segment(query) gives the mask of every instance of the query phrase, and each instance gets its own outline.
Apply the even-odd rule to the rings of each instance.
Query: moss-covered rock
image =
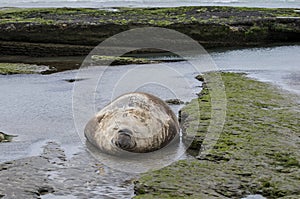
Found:
[[[139,27],[146,27],[153,26],[173,29],[188,35],[202,44],[206,47],[260,45],[267,43],[282,42],[292,42],[299,41],[300,27],[300,13],[292,9],[237,8],[233,7],[180,7],[178,8],[120,8],[116,11],[78,8],[9,8],[0,10],[0,54],[7,54],[29,55],[42,56],[47,56],[47,52],[51,55],[86,55],[92,47],[97,45],[109,37],[126,30]],[[21,42],[22,46],[19,48],[12,42]],[[37,45],[37,46],[22,47],[29,43]],[[52,46],[57,43],[57,49]]]
[[[261,194],[268,198],[299,198],[300,194],[299,184],[300,178],[300,150],[299,133],[300,124],[299,105],[294,101],[294,96],[270,85],[250,79],[241,74],[223,73],[222,78],[224,82],[227,96],[227,116],[223,131],[216,144],[207,156],[199,156],[193,160],[182,160],[160,170],[146,173],[137,181],[135,187],[137,198],[239,198],[251,194]],[[191,148],[199,150],[208,125],[210,110],[210,90],[204,88],[199,98],[192,101],[180,112],[185,118],[183,122],[183,129],[187,135],[191,132],[197,132],[196,138],[192,143]],[[203,116],[195,112],[199,105],[201,107],[200,112],[205,111]]]
[[[0,63],[0,74],[4,75],[15,74],[28,74],[39,73],[43,73],[47,71],[51,71],[49,69],[49,67],[45,66],[32,65],[28,64],[18,63]]]
[[[129,57],[124,57],[106,56],[94,55],[91,57],[92,63],[92,64],[97,65],[97,64],[102,65],[108,65],[106,64],[115,65],[120,65],[137,64],[149,64],[158,63],[158,61],[155,61],[143,58]]]

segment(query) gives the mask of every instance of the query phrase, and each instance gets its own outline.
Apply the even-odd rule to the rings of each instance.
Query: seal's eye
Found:
[[[123,134],[132,135],[133,134],[131,130],[127,129],[122,129],[118,131],[119,134]]]

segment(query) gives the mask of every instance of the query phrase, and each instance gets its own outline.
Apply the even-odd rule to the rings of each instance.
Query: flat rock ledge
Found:
[[[29,157],[12,161],[6,162],[0,164],[0,198],[2,199],[23,198],[34,199],[62,197],[67,198],[98,198],[117,197],[121,194],[123,198],[130,198],[133,192],[132,181],[133,175],[125,175],[117,171],[114,171],[109,169],[95,159],[86,151],[79,152],[69,159],[60,145],[54,142],[48,142],[44,147],[43,153],[39,156]]]
[[[86,56],[90,51],[94,47],[106,39],[116,34],[133,28],[146,27],[161,27],[176,30],[189,36],[200,43],[205,47],[248,46],[253,46],[279,43],[300,42],[300,12],[296,9],[276,9],[254,8],[219,7],[189,7],[167,8],[121,8],[113,10],[105,10],[78,8],[1,8],[0,13],[0,55],[16,55],[37,57],[46,56]],[[155,52],[154,48],[140,51]]]
[[[178,161],[160,170],[149,172],[142,175],[135,184],[136,198],[234,198],[239,199],[249,195],[259,194],[269,199],[286,198],[300,199],[299,181],[300,177],[300,141],[299,126],[300,122],[299,107],[293,95],[268,84],[259,82],[248,78],[243,74],[221,73],[225,86],[227,98],[227,112],[226,121],[222,132],[217,142],[210,153],[204,156],[199,153],[209,125],[210,115],[210,90],[205,87],[199,96],[181,110],[181,122],[184,140],[193,140],[190,149],[196,154],[195,158]],[[200,107],[200,115],[196,107]],[[196,132],[195,137],[191,136]]]

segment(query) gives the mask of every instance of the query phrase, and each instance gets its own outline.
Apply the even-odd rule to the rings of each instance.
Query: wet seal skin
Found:
[[[117,155],[123,152],[144,153],[155,151],[168,145],[173,140],[179,137],[179,124],[176,116],[167,104],[157,97],[150,94],[138,92],[134,92],[132,93],[124,94],[113,101],[96,114],[87,124],[84,131],[85,136],[89,142],[101,151],[110,154]]]

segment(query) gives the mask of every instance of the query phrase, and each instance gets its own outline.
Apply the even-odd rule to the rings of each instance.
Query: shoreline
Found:
[[[96,8],[103,9],[107,8],[126,7],[140,8],[163,7],[169,7],[192,6],[223,6],[246,7],[251,7],[272,8],[299,8],[300,4],[294,1],[290,0],[286,0],[285,2],[267,1],[262,1],[253,3],[251,0],[247,0],[239,1],[233,0],[219,1],[211,2],[206,0],[204,1],[191,0],[187,1],[175,0],[171,2],[167,0],[165,0],[158,2],[151,0],[145,0],[141,2],[126,0],[128,1],[117,0],[115,1],[104,1],[100,2],[88,1],[81,2],[83,1],[62,1],[59,3],[42,2],[38,1],[33,3],[27,2],[13,2],[7,3],[7,7],[21,7],[25,8],[36,7],[65,7]]]
[[[241,198],[251,195],[258,194],[268,198],[286,197],[291,198],[299,198],[300,194],[298,183],[300,163],[299,149],[300,145],[299,134],[299,105],[295,100],[294,95],[277,87],[272,84],[260,82],[245,76],[244,74],[228,73],[221,73],[225,86],[228,103],[226,121],[219,139],[210,154],[203,156],[196,156],[194,160],[180,160],[163,169],[143,174],[135,183],[136,198],[170,198],[178,196],[185,198]],[[189,139],[189,133],[197,132],[190,147],[198,153],[200,149],[209,124],[210,112],[210,99],[209,90],[203,89],[199,98],[194,100],[180,111],[184,117],[182,122],[185,139]],[[194,110],[197,104],[204,113],[199,116]],[[199,126],[194,121],[199,121]]]
[[[10,65],[10,64],[29,65],[34,65],[42,67],[48,67],[52,70],[45,71],[43,74],[49,74],[71,70],[75,70],[80,68],[86,56],[72,56],[36,57],[27,56],[9,55],[5,55],[0,57],[0,63]],[[139,52],[132,52],[125,55],[121,57],[110,57],[115,60],[110,66],[133,64],[151,64],[153,60],[155,63],[172,62],[184,61],[184,60],[171,53],[167,52],[160,52],[162,51],[152,52],[141,51]],[[295,43],[291,43],[273,44],[263,45],[258,47],[254,46],[250,47],[221,47],[209,49],[205,49],[209,54],[220,53],[229,51],[249,49],[262,49],[267,48],[282,47],[300,45],[300,41]],[[123,57],[130,58],[126,62],[122,61]],[[20,72],[19,74],[30,74],[30,72],[26,72],[26,68],[24,73]],[[8,72],[12,72],[9,74],[14,74],[13,71],[9,71],[9,68],[7,68]],[[140,59],[144,59],[141,63]]]
[[[277,43],[287,43],[300,42],[300,13],[298,9],[278,8],[280,9],[266,8],[256,8],[209,6],[195,7],[159,8],[119,8],[114,11],[101,10],[97,9],[79,8],[12,8],[0,10],[0,51],[1,55],[17,55],[37,57],[54,56],[84,56],[88,54],[92,48],[111,36],[116,34],[134,28],[153,26],[172,29],[185,34],[197,41],[206,48],[250,46],[259,46]]]
[[[300,13],[298,9],[291,8],[254,8],[211,6],[195,7],[157,8],[120,8],[113,10],[104,10],[84,8],[0,8],[0,63],[21,63],[43,65],[56,68],[48,73],[59,72],[72,69],[78,69],[84,59],[96,45],[113,35],[133,28],[148,27],[159,27],[173,29],[189,36],[200,43],[207,51],[213,51],[218,49],[243,48],[288,45],[300,43]],[[168,53],[159,49],[139,49],[123,55],[134,58],[139,58],[150,53],[158,55]],[[99,50],[104,52],[114,52],[115,47],[108,47]],[[126,63],[137,63],[136,59]]]

